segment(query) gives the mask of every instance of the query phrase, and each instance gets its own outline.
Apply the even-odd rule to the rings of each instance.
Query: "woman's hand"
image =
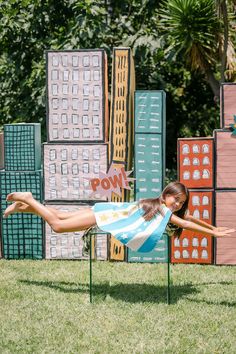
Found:
[[[213,231],[220,232],[230,229],[227,227],[215,227],[214,226]]]
[[[235,229],[230,229],[226,227],[215,227],[213,231],[214,232],[214,236],[217,237],[231,236],[229,235],[233,233],[236,231]]]

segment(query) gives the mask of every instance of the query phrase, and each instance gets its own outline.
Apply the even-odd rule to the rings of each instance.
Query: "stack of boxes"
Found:
[[[179,181],[185,185],[190,190],[189,209],[190,214],[197,218],[212,225],[214,221],[214,143],[213,138],[182,138],[178,140],[178,169]],[[211,264],[213,261],[213,238],[210,236],[204,235],[200,233],[187,230],[183,230],[181,236],[172,238],[171,262],[176,263],[202,263]]]
[[[43,226],[41,218],[31,214],[27,214],[17,213],[5,219],[2,216],[4,211],[9,204],[6,202],[6,198],[9,193],[16,191],[31,191],[36,200],[41,201],[42,193],[41,162],[41,133],[40,124],[6,124],[4,127],[4,152],[5,170],[0,171],[1,207],[1,223],[3,254],[6,259],[20,259],[24,258],[39,259],[43,259]]]
[[[93,178],[100,178],[100,172],[106,172],[111,163],[118,169],[124,166],[126,170],[132,170],[133,138],[133,96],[135,85],[134,64],[130,48],[115,48],[113,52],[112,89],[110,123],[110,148],[108,153],[108,91],[107,58],[104,50],[46,51],[47,69],[47,143],[43,144],[43,155],[44,181],[43,197],[45,205],[56,209],[62,212],[73,212],[79,208],[91,207],[95,202],[106,201],[106,198],[98,193],[92,193],[89,181]],[[41,200],[41,157],[40,142],[38,138],[39,125],[20,125],[16,124],[13,132],[5,127],[6,159],[6,170],[1,173],[2,204],[2,211],[6,208],[5,196],[12,191],[28,190],[32,191],[36,199]],[[42,220],[30,214],[15,214],[10,218],[2,221],[2,227],[5,236],[3,241],[6,258],[43,258]],[[82,259],[88,257],[83,255],[84,245],[81,232],[66,234],[56,234],[46,223],[45,228],[45,255],[47,259]],[[94,253],[98,259],[107,259],[109,252],[109,258],[113,260],[125,260],[125,247],[112,237],[107,240],[107,236],[98,234],[93,245]],[[41,254],[35,254],[35,249],[29,252],[28,240],[23,241],[23,247],[19,230],[23,230],[22,238],[29,233],[29,227],[25,227],[26,221],[30,221],[31,227],[39,224],[35,221],[40,220],[40,229]],[[122,196],[113,195],[112,201],[127,201],[129,197],[127,191],[122,191]],[[33,136],[24,133],[30,126],[34,126]],[[39,230],[34,227],[32,233],[39,235]],[[11,155],[7,155],[9,151],[8,147],[11,147]],[[32,142],[35,146],[31,152]],[[8,176],[14,171],[15,175]]]
[[[90,206],[96,201],[106,200],[102,195],[92,193],[89,182],[91,178],[99,178],[99,172],[107,172],[108,162],[108,147],[107,143],[108,133],[108,105],[107,82],[107,58],[104,50],[78,50],[76,51],[50,51],[46,52],[47,58],[47,114],[48,142],[43,145],[44,169],[44,199],[46,204],[62,211],[71,211]],[[83,248],[82,232],[55,235],[47,225],[45,232],[46,246],[46,259],[84,259]],[[99,259],[107,259],[107,235],[97,235],[95,253]]]
[[[105,50],[47,51],[47,143],[43,144],[44,190],[44,204],[61,212],[73,212],[81,208],[91,207],[95,202],[106,201],[106,198],[98,193],[92,193],[89,181],[93,178],[100,178],[99,173],[108,171],[108,166],[112,164],[118,169],[124,167],[126,171],[133,169],[132,162],[134,143],[135,200],[159,196],[164,187],[165,167],[165,93],[161,91],[136,91],[134,96],[135,84],[134,64],[130,48],[114,48],[113,53],[111,106],[110,112],[109,143],[108,147],[108,92],[107,59]],[[179,180],[190,189],[189,211],[196,218],[218,226],[235,227],[236,169],[233,162],[236,155],[236,137],[229,128],[236,124],[236,84],[223,84],[221,88],[221,129],[215,130],[213,138],[186,138],[178,139],[178,168]],[[43,225],[42,220],[33,214],[15,214],[5,220],[1,217],[7,206],[6,195],[14,191],[31,191],[37,200],[42,201],[41,158],[41,133],[39,124],[6,124],[4,128],[4,136],[0,132],[0,152],[1,226],[3,257],[10,259],[28,258],[39,259],[44,258]],[[180,238],[172,238],[171,262],[176,263],[213,263],[214,258],[213,245],[213,238],[199,233],[184,230]],[[50,259],[86,259],[82,237],[83,232],[56,234],[46,223],[45,228],[45,258]],[[114,238],[99,233],[92,244],[93,254],[97,259],[125,260],[125,247]],[[215,246],[215,264],[236,264],[236,251],[235,234],[217,239]],[[126,259],[130,262],[166,262],[168,255],[167,234],[152,252],[145,254],[128,250]],[[112,195],[112,201],[120,202],[129,200],[128,190],[122,190],[122,196]]]
[[[235,219],[236,215],[234,205],[236,201],[236,168],[234,165],[234,159],[236,156],[236,136],[232,131],[236,126],[236,106],[235,102],[236,90],[236,84],[226,83],[221,85],[221,129],[216,129],[213,134],[213,138],[200,138],[178,139],[178,166],[179,180],[190,189],[190,193],[189,212],[196,218],[219,227],[230,227],[235,228]],[[219,265],[236,264],[236,248],[235,239],[236,233],[225,237],[215,239],[214,249],[213,246],[213,238],[196,232],[188,231],[184,230],[180,238],[175,237],[172,241],[172,245],[171,262],[176,263],[214,263]]]
[[[135,91],[135,122],[134,126],[135,154],[134,158],[135,172],[135,200],[150,198],[154,198],[160,196],[164,186],[165,170],[165,146],[166,124],[166,99],[164,91]],[[137,252],[128,249],[128,262],[166,262],[168,255],[168,236],[164,235],[152,252],[145,253]]]
[[[236,103],[235,99],[236,95],[236,84],[227,83],[221,85],[221,129],[215,130],[214,132],[216,156],[215,193],[216,216],[215,221],[217,226],[228,227],[235,228],[236,212],[235,206],[236,198],[236,168],[235,164],[236,152],[236,137],[229,128],[234,126],[236,115]],[[235,240],[236,232],[229,236],[216,239],[216,243],[215,258],[216,264],[236,264],[236,244]]]

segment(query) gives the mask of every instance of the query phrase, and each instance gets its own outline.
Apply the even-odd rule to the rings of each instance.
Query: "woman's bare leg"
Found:
[[[10,215],[18,212],[21,213],[34,213],[33,209],[28,205],[22,202],[14,202],[14,203],[8,206],[3,215],[4,218],[6,218]]]
[[[47,206],[49,209],[55,212],[56,211],[58,218],[62,220],[72,218],[70,217],[77,216],[79,211],[81,211],[85,209],[88,209],[86,208],[81,209],[83,208],[81,208],[75,211],[63,211],[53,208],[49,206]]]
[[[33,207],[25,203],[17,201],[8,206],[3,215],[4,218],[6,218],[10,215],[18,212],[19,213],[32,213],[38,215],[35,209],[31,208]],[[70,212],[71,211],[61,211],[53,207],[47,205],[47,207],[51,212],[55,214],[55,216],[62,220],[70,218],[78,215],[78,211],[79,210]],[[81,209],[80,209],[81,211],[83,210]]]
[[[62,220],[51,210],[47,207],[35,200],[30,192],[15,192],[7,195],[7,201],[13,201],[22,202],[30,206],[34,212],[36,214],[40,216],[51,226],[54,231],[59,233],[66,232],[71,232],[83,230],[95,225],[96,221],[93,211],[89,208],[84,209],[80,210],[67,219]]]
[[[29,205],[25,203],[17,201],[8,206],[3,215],[4,218],[6,218],[10,215],[16,213],[32,213],[38,215],[34,209]],[[66,218],[67,218],[71,215],[63,215],[67,213],[62,213],[62,217],[61,218],[60,212],[56,209],[52,207],[47,206],[48,209],[61,219]]]

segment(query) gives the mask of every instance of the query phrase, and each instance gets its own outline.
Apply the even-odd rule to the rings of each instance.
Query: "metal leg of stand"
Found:
[[[90,245],[89,256],[90,272],[90,282],[89,286],[90,292],[90,303],[92,303],[92,235],[90,231],[90,240],[89,238]]]
[[[90,299],[90,303],[94,302],[93,301],[93,290],[92,273],[92,239],[93,235],[96,241],[96,238],[97,234],[100,234],[107,235],[107,232],[106,232],[99,230],[95,230],[91,229],[89,232],[89,241],[90,245],[89,250],[89,263],[90,273],[89,278],[90,276],[89,285]],[[96,259],[96,252],[95,250],[94,259]]]
[[[168,257],[167,264],[167,304],[169,305],[171,300],[170,295],[170,238],[168,234],[167,239],[167,259]]]

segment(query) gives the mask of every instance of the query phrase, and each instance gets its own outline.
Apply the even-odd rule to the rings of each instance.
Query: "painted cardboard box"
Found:
[[[127,261],[130,262],[151,263],[167,263],[168,261],[168,237],[169,237],[167,233],[165,233],[161,239],[156,245],[156,246],[153,251],[144,253],[142,252],[132,251],[131,249],[127,248]]]
[[[235,124],[235,121],[234,116],[236,116],[236,84],[234,83],[223,83],[222,85],[221,83],[220,98],[220,108],[221,124],[221,128],[229,128],[231,124]]]
[[[67,233],[61,233],[59,234],[55,233],[47,223],[45,223],[45,259],[89,259],[89,249],[90,245],[89,241],[83,237],[84,231],[71,232]],[[105,234],[99,233],[92,237],[92,258],[99,260],[108,260],[108,236]],[[85,208],[90,208],[92,205],[83,204],[85,205],[77,204],[46,204],[46,206],[51,207],[56,209],[60,212],[73,212]]]
[[[106,200],[106,198],[98,193],[92,194],[90,182],[91,178],[99,178],[99,173],[102,172],[106,173],[108,164],[107,148],[107,144],[68,144],[64,143],[58,144],[51,144],[45,143],[43,145],[44,167],[44,199],[47,201],[87,201]]]
[[[214,130],[215,148],[216,159],[215,162],[215,185],[216,189],[236,189],[236,167],[234,162],[236,158],[236,136],[232,135],[232,132],[226,129],[222,130]]]
[[[214,188],[214,143],[213,138],[179,138],[178,141],[178,173],[180,182],[181,182],[189,188],[195,189],[210,188]]]
[[[0,170],[4,168],[4,137],[3,132],[0,132]]]
[[[119,241],[113,236],[111,234],[108,239],[108,248],[109,260],[114,261],[125,261],[126,255],[125,256],[125,251],[126,247]]]
[[[47,67],[47,120],[48,142],[62,142],[66,141],[71,142],[106,142],[108,139],[108,94],[107,59],[106,52],[102,49],[87,50],[53,51],[46,51]]]
[[[35,215],[27,213],[28,214],[18,213],[11,215],[7,218],[2,217],[4,211],[9,204],[6,202],[6,198],[9,193],[16,191],[31,191],[36,200],[41,201],[42,191],[42,180],[41,171],[12,172],[6,171],[0,171],[0,184],[1,194],[0,198],[1,206],[1,221],[2,243],[2,250],[4,258],[11,259],[41,259],[44,257],[43,246],[43,223],[42,219]]]
[[[152,198],[160,195],[164,186],[165,164],[165,150],[164,139],[162,134],[154,134],[136,133],[135,136],[135,162],[134,160],[135,168],[135,199],[138,200],[144,198]]]
[[[171,263],[200,263],[209,264],[213,263],[213,239],[211,236],[187,230],[183,230],[183,231],[180,237],[172,237],[171,248]],[[214,219],[214,195],[213,190],[190,190],[189,209],[189,213],[194,217],[210,224],[212,224]]]
[[[21,123],[17,124],[4,124],[4,151],[5,171],[33,171],[41,169],[41,125],[38,123]]]
[[[125,169],[129,171],[132,167],[133,138],[134,124],[133,112],[134,108],[133,105],[135,82],[134,64],[131,49],[129,48],[114,48],[113,51],[112,74],[112,84],[110,117],[109,156],[109,163],[125,164]]]
[[[135,125],[134,123],[135,129],[135,133],[149,133],[153,134],[158,133],[160,134],[164,132],[165,133],[166,128],[165,124],[166,118],[166,95],[164,91],[150,90],[136,90],[135,93]]]
[[[216,209],[216,213],[215,218],[216,226],[221,227],[227,227],[236,229],[236,211],[235,207],[236,203],[236,190],[216,190],[215,193]],[[227,236],[220,238],[216,238],[215,257],[215,263],[219,265],[236,265],[236,232],[235,232],[229,236]]]

